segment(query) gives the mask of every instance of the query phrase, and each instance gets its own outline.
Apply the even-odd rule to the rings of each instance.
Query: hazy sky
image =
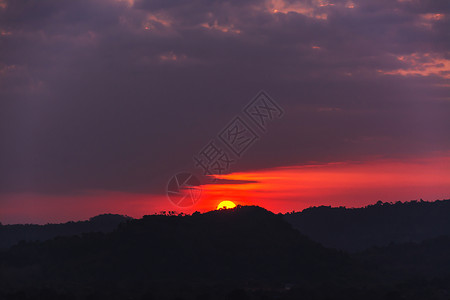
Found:
[[[56,221],[85,218],[103,212],[117,212],[137,216],[162,210],[179,210],[164,196],[167,183],[176,172],[197,170],[192,158],[231,121],[260,90],[265,90],[284,110],[284,115],[270,123],[265,134],[254,129],[260,138],[231,166],[229,179],[243,179],[238,188],[247,191],[246,196],[226,193],[226,188],[235,185],[205,186],[205,198],[186,211],[213,209],[221,198],[231,198],[242,204],[259,204],[274,210],[298,210],[314,204],[360,206],[377,201],[450,198],[450,30],[450,2],[446,0],[370,0],[348,1],[228,0],[155,0],[141,1],[89,0],[71,1],[49,0],[0,0],[0,219],[3,223]],[[347,172],[359,173],[357,186]],[[303,168],[315,169],[314,175],[305,175]],[[255,197],[263,189],[265,197]]]

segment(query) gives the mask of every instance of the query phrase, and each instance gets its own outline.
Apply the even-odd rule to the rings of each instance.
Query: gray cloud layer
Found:
[[[138,1],[90,0],[74,1],[44,0],[2,0],[0,6],[0,192],[24,192],[70,193],[90,189],[104,189],[143,192],[159,192],[174,171],[193,167],[191,158],[233,118],[260,89],[268,91],[286,110],[285,118],[273,123],[269,131],[233,168],[243,170],[295,164],[360,159],[371,156],[394,157],[450,150],[449,128],[450,6],[448,1],[385,0],[335,1],[262,1],[252,0]]]

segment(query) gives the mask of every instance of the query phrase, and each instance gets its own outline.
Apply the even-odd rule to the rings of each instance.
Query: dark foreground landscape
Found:
[[[248,206],[193,215],[153,215],[135,219],[114,215],[103,215],[87,221],[40,226],[36,225],[0,225],[0,299],[450,299],[450,200],[433,202],[381,203],[359,209],[334,208],[328,207],[311,208],[298,213],[274,214],[262,208]]]

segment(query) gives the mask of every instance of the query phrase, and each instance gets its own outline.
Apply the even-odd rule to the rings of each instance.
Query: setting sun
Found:
[[[224,201],[220,202],[220,203],[217,208],[217,210],[222,209],[230,209],[236,207],[236,205],[231,201],[225,200],[227,201]]]

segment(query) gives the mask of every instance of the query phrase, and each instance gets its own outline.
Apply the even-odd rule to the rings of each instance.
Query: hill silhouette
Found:
[[[373,246],[386,246],[393,242],[398,243],[419,242],[445,235],[450,235],[450,200],[439,200],[434,202],[416,201],[407,202],[387,203],[382,202],[362,208],[353,208],[322,206],[309,208],[302,211],[285,214],[285,220],[292,224],[295,228],[315,241],[319,242],[325,246],[352,252],[367,249]],[[111,232],[121,223],[131,219],[130,217],[111,214],[104,214],[91,218],[87,221],[69,222],[61,224],[34,225],[30,224],[0,225],[0,249],[5,249],[21,241],[44,241],[59,236],[69,236],[92,232]]]
[[[258,207],[239,207],[235,209],[217,211],[189,216],[176,216],[154,215],[120,224],[116,230],[110,233],[93,233],[69,237],[61,237],[42,242],[23,242],[0,254],[0,264],[3,271],[0,280],[4,285],[22,288],[19,282],[41,286],[59,283],[67,290],[69,281],[71,286],[95,287],[120,285],[130,289],[139,283],[143,286],[176,284],[180,282],[192,284],[203,282],[218,284],[225,282],[234,285],[245,282],[263,282],[271,285],[277,284],[333,281],[344,278],[350,264],[350,258],[345,254],[333,249],[328,249],[304,236],[283,219],[283,215],[277,215]]]
[[[141,219],[128,219],[110,233],[94,232],[71,236],[60,236],[47,241],[22,242],[0,252],[0,299],[167,299],[307,299],[311,300],[340,299],[448,299],[450,295],[450,239],[449,235],[418,242],[394,243],[381,247],[374,247],[352,254],[325,247],[301,233],[285,220],[292,215],[274,214],[260,207],[246,206],[233,209],[183,215],[156,215],[146,216]],[[410,203],[396,206],[401,208],[428,206],[429,203]],[[394,205],[378,204],[358,212],[376,209],[384,210]],[[318,208],[330,212],[335,210],[327,208]]]
[[[0,249],[8,248],[16,244],[21,241],[45,241],[60,236],[67,236],[78,235],[82,233],[95,232],[110,232],[117,228],[119,224],[132,218],[129,217],[115,214],[103,214],[91,218],[86,221],[70,222],[59,224],[48,224],[44,225],[26,224],[4,225],[0,225]]]
[[[330,207],[325,206],[308,208],[300,212],[286,214],[285,219],[304,234],[328,247],[350,251],[360,251],[375,246],[386,246],[392,243],[398,243],[419,242],[445,235],[450,235],[450,200],[439,200],[434,202],[417,201],[390,203],[384,203],[380,201],[376,204],[361,208]]]

